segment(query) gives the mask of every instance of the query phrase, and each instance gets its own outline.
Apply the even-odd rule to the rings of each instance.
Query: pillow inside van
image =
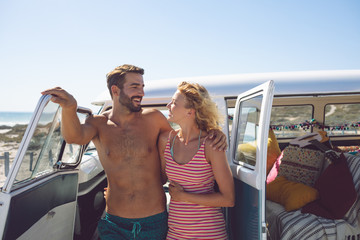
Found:
[[[278,157],[280,156],[281,152],[280,148],[277,141],[276,137],[272,129],[269,130],[267,149],[267,159],[266,174],[268,175]],[[246,159],[250,159],[256,156],[256,142],[254,141],[255,142],[251,142],[240,144],[238,147],[238,161],[246,162]],[[255,161],[255,159],[252,160]]]
[[[318,216],[330,219],[342,219],[347,212],[356,200],[357,195],[354,184],[352,176],[348,167],[346,159],[342,153],[339,160],[329,165],[324,171],[315,184],[315,188],[318,190],[320,198],[317,200],[308,204],[302,209],[302,213],[311,213]]]
[[[309,186],[314,186],[315,182],[318,178],[322,169],[324,160],[324,153],[320,151],[289,145],[285,148],[283,152],[283,156],[279,170],[279,175],[285,176],[288,180],[298,182],[305,184]]]
[[[313,201],[318,198],[318,192],[316,189],[304,184],[287,180],[284,176],[279,176],[273,181],[267,185],[266,196],[267,199],[280,204],[284,206],[286,211],[291,211],[296,210]]]
[[[267,176],[266,181],[267,185],[268,184],[273,181],[274,181],[278,174],[280,167],[281,161],[283,157],[283,151],[278,157],[272,167],[270,171]]]
[[[269,131],[268,141],[267,158],[267,163],[266,174],[268,175],[274,164],[279,156],[280,156],[281,152],[280,148],[275,135],[274,131],[271,128]]]

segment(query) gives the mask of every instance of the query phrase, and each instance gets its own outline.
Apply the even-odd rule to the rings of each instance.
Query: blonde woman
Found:
[[[160,135],[158,147],[161,159],[164,178],[169,180],[169,192],[171,197],[169,211],[167,239],[227,239],[224,218],[220,207],[230,207],[234,205],[234,185],[232,175],[224,152],[214,150],[207,139],[209,130],[219,129],[219,115],[215,104],[211,99],[206,89],[202,85],[182,82],[173,96],[172,101],[166,106],[169,110],[168,120],[179,125],[181,129],[165,132]],[[219,191],[213,189],[216,180]]]

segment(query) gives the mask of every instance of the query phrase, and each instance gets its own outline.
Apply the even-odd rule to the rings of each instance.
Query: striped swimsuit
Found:
[[[172,239],[176,240],[183,239],[227,239],[224,217],[220,207],[212,207],[196,204],[171,200],[169,205],[168,230],[167,239]],[[186,192],[199,193],[210,193],[214,192],[214,177],[211,166],[206,160],[204,151],[205,141],[203,142],[195,155],[188,163],[181,165],[174,161],[171,153],[170,142],[170,135],[164,153],[166,164],[166,173],[169,180],[177,182],[183,187]]]

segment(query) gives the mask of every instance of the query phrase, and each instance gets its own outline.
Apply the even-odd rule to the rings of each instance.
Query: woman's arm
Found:
[[[217,192],[206,194],[201,194],[191,193],[185,192],[181,186],[175,182],[170,182],[169,188],[169,192],[173,200],[188,202],[194,203],[207,206],[220,207],[233,207],[235,201],[234,184],[233,179],[229,165],[226,157],[225,152],[221,152],[213,149],[210,144],[206,143],[205,148],[205,154],[208,161],[211,164],[215,179],[219,187],[219,192]]]

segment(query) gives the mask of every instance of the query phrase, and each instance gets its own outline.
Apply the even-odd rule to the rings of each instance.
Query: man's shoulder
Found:
[[[143,109],[141,114],[142,114],[143,117],[152,119],[161,118],[165,119],[165,116],[157,109],[149,108],[145,108],[147,109]]]
[[[92,115],[88,117],[87,116],[86,122],[93,125],[98,125],[104,123],[106,123],[108,119],[108,113],[106,112],[103,113],[98,115]]]
[[[158,109],[152,108],[145,108],[142,110],[142,114],[145,115],[150,115],[161,114],[161,113]]]
[[[144,109],[142,112],[143,119],[153,125],[154,127],[157,126],[161,129],[161,132],[165,130],[170,130],[171,128],[166,118],[159,110],[155,109]]]

